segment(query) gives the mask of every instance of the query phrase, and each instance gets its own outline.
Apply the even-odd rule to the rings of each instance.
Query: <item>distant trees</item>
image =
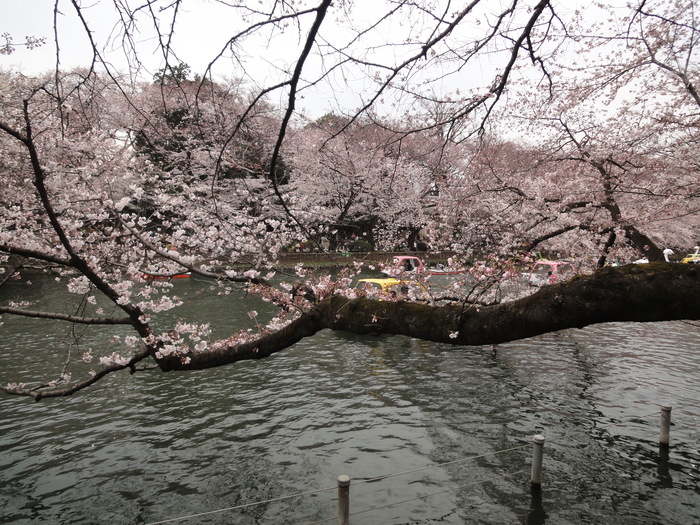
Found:
[[[446,160],[436,155],[443,145],[427,134],[420,134],[414,137],[391,131],[381,124],[365,119],[343,122],[340,118],[328,116],[295,131],[287,153],[290,169],[290,196],[294,196],[294,206],[309,224],[317,224],[321,229],[341,232],[341,239],[348,240],[354,235],[359,236],[378,249],[415,248],[416,233],[430,221],[430,203],[426,200],[440,171],[446,169]]]
[[[180,84],[190,81],[191,69],[189,65],[185,63],[179,63],[177,64],[169,64],[165,67],[157,71],[154,76],[154,83],[161,84],[171,83]]]

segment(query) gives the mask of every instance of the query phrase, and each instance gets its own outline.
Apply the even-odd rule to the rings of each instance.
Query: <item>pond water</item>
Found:
[[[336,522],[336,478],[343,473],[352,478],[350,507],[352,524],[544,524],[700,523],[700,406],[700,329],[686,322],[643,324],[612,324],[572,330],[492,347],[452,347],[401,337],[363,337],[325,331],[269,359],[200,372],[116,374],[68,399],[33,400],[0,396],[0,523],[115,524],[183,523],[188,524],[295,524]],[[5,317],[0,328],[1,382],[39,377],[45,368],[57,369],[65,358],[66,325]],[[264,303],[235,295],[221,296],[207,292],[207,283],[192,280],[175,284],[187,305],[170,315],[211,321],[222,334],[249,321],[248,310],[266,311]],[[32,287],[5,288],[1,301],[13,295],[59,304],[66,300],[51,281]],[[546,437],[541,491],[531,491],[529,471],[534,434]],[[661,404],[673,405],[670,449],[659,448],[659,412]],[[96,335],[84,333],[85,345]]]

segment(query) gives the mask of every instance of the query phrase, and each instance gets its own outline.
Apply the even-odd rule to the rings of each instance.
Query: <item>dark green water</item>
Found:
[[[563,332],[497,347],[456,348],[399,337],[364,337],[324,332],[270,359],[201,372],[118,374],[71,398],[36,402],[21,398],[0,397],[0,523],[113,524],[146,524],[269,500],[266,504],[173,521],[188,524],[272,524],[335,523],[337,475],[351,476],[351,524],[544,524],[700,524],[700,406],[700,329],[679,322],[656,324],[616,324]],[[0,328],[1,382],[37,376],[47,363],[57,370],[65,355],[66,325],[5,317]],[[188,306],[170,315],[212,320],[221,336],[248,319],[250,309],[265,313],[265,305],[233,295],[202,293],[206,284],[195,281],[176,283]],[[542,493],[530,493],[529,475],[532,435],[546,436]],[[670,451],[658,448],[660,404],[673,404]],[[50,281],[35,290],[36,298],[58,304],[65,300]],[[377,481],[369,479],[472,457],[476,458]],[[100,335],[86,333],[83,340],[88,345]],[[276,500],[287,495],[314,492],[297,498]],[[10,294],[26,295],[29,289],[19,288]]]

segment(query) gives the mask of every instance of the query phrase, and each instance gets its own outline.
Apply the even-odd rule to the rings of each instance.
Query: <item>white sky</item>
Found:
[[[54,37],[53,0],[1,0],[0,34],[7,32],[12,35],[16,43],[23,41],[26,35],[47,38],[47,44],[40,49],[30,50],[19,48],[11,56],[0,56],[0,66],[20,68],[28,74],[53,69],[56,63],[56,49],[53,41]],[[189,64],[193,70],[202,70],[221,49],[235,26],[227,19],[228,11],[205,0],[194,0],[183,3],[187,9],[179,13],[174,48],[178,51],[181,60]],[[91,58],[89,41],[70,3],[65,0],[60,0],[59,5],[61,12],[57,17],[62,67],[67,68],[88,64]],[[119,41],[111,41],[105,48],[117,19],[111,0],[92,0],[83,12],[99,46],[106,51],[105,56],[116,65],[126,66]],[[157,39],[149,20],[139,25],[140,33],[135,36],[141,52],[140,58],[152,73],[162,65],[162,55],[157,54]],[[164,16],[162,23],[168,23]]]
[[[0,55],[0,68],[18,71],[30,75],[53,70],[56,66],[57,55],[54,40],[54,0],[0,0],[0,34],[9,33],[15,44],[23,43],[26,36],[46,37],[46,44],[31,51],[19,45],[11,55]],[[221,51],[237,26],[242,27],[241,20],[231,20],[232,11],[207,0],[184,1],[184,11],[179,12],[174,45],[179,61],[189,64],[193,73],[202,73],[208,65]],[[270,86],[280,81],[276,73],[277,68],[290,69],[301,45],[299,32],[293,28],[282,35],[277,35],[270,41],[261,35],[245,46],[245,53],[237,58],[244,60],[246,79],[259,86]],[[60,0],[57,21],[60,56],[60,65],[62,69],[88,65],[92,57],[89,41],[70,3],[66,0]],[[125,71],[128,67],[119,41],[108,41],[116,20],[111,1],[83,1],[84,13],[100,48],[104,49],[104,57],[118,69]],[[350,110],[360,102],[350,94],[349,88],[353,81],[345,76],[342,85],[337,84],[331,89],[327,84],[298,102],[298,109],[306,109],[310,116],[320,116],[333,106],[335,97]],[[144,78],[149,79],[164,63],[151,22],[143,18],[149,25],[143,24],[139,35],[140,59],[145,67]],[[243,77],[241,65],[229,59],[221,60],[214,71],[216,77]],[[374,0],[359,0],[359,4],[368,6],[374,4]],[[280,92],[278,102],[284,104],[286,93]],[[301,37],[305,37],[308,27],[303,27]],[[307,15],[306,20],[310,25],[313,15]],[[165,16],[161,23],[167,24]]]
[[[0,34],[9,33],[17,44],[23,42],[26,36],[45,37],[48,43],[31,51],[20,46],[12,55],[0,55],[0,68],[34,74],[54,69],[56,65],[56,49],[54,43],[54,0],[0,0]],[[185,0],[178,16],[174,45],[179,60],[190,65],[192,72],[201,74],[236,30],[244,25],[235,12],[209,0]],[[244,61],[245,71],[228,57],[218,62],[214,73],[215,77],[245,78],[260,88],[278,83],[277,68],[289,69],[294,63],[314,15],[307,15],[300,31],[293,27],[272,39],[260,35],[246,42],[244,52],[237,57]],[[355,110],[369,94],[374,85],[365,72],[345,70],[342,75],[338,72],[310,91],[303,92],[296,108],[315,118],[338,106],[347,111]],[[69,0],[59,0],[60,12],[57,17],[61,69],[89,64],[91,57],[89,42]],[[82,0],[83,12],[107,61],[122,71],[129,69],[119,41],[110,40],[116,18],[112,0]],[[402,36],[416,22],[410,11],[400,19],[387,22],[374,34],[366,37],[356,55],[368,50],[366,56],[371,61],[401,62],[407,50],[400,45]],[[355,34],[343,28],[350,17],[354,20],[376,19],[385,13],[385,4],[379,0],[356,0],[350,4],[350,13],[331,9],[320,35],[336,44],[347,42]],[[458,88],[463,95],[477,86],[489,86],[495,74],[494,67],[485,59],[468,70],[462,70],[448,79],[432,82],[427,89],[440,90],[445,85],[452,91]],[[140,22],[138,35],[139,57],[145,67],[144,78],[151,79],[154,72],[163,66],[163,57],[159,52],[151,21],[144,17]],[[305,79],[322,71],[323,66],[318,59],[311,59],[307,65]],[[469,27],[464,27],[456,37],[468,42],[471,37]],[[286,93],[280,90],[271,102],[285,105]],[[167,25],[167,12],[161,15],[160,23]],[[496,7],[500,2],[491,0],[484,5]],[[316,6],[319,0],[300,1]],[[422,73],[415,81],[426,80]],[[333,4],[344,5],[344,1],[339,0]],[[386,45],[393,38],[395,46]],[[476,26],[470,26],[478,34]],[[415,53],[415,45],[409,52]]]

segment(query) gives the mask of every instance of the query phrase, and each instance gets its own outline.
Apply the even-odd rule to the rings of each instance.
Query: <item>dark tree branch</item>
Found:
[[[280,128],[270,161],[269,177],[274,191],[279,199],[286,214],[304,231],[308,233],[306,226],[301,223],[288,207],[286,200],[279,190],[276,172],[282,148],[288,127],[295,110],[298,86],[305,63],[316,41],[317,35],[324,20],[328,9],[331,4],[331,0],[323,0],[316,10],[316,17],[307,37],[304,47],[294,69],[294,71],[288,83],[289,87],[289,94],[287,106],[281,123]]]
[[[104,367],[80,381],[70,381],[61,386],[50,384],[46,384],[35,386],[29,386],[12,384],[3,386],[0,386],[0,391],[10,394],[33,397],[37,402],[43,398],[64,397],[69,396],[94,384],[107,375],[111,373],[126,369],[130,369],[133,374],[136,370],[135,365],[150,355],[150,349],[147,348],[135,354],[125,364],[115,364]]]
[[[32,311],[14,307],[0,306],[0,315],[5,314],[20,315],[18,316],[58,320],[67,321],[73,323],[93,325],[115,325],[119,324],[126,325],[131,324],[131,319],[127,318],[98,318],[87,317],[65,314],[54,312]]]
[[[50,263],[54,265],[69,267],[71,266],[71,260],[67,258],[57,257],[41,251],[25,249],[20,247],[11,246],[4,244],[0,244],[0,252],[3,252],[22,257],[34,259]]]
[[[363,298],[351,300],[342,296],[334,296],[323,301],[312,310],[280,331],[247,343],[214,351],[166,357],[157,361],[163,371],[201,369],[231,364],[238,361],[268,357],[323,329],[341,330],[359,334],[382,334],[403,335],[441,343],[476,346],[503,343],[570,328],[581,328],[593,324],[611,322],[653,322],[683,319],[700,321],[700,269],[694,265],[653,263],[600,269],[591,275],[578,277],[560,284],[544,286],[534,294],[516,301],[483,307],[472,306],[465,310],[462,305],[441,307],[409,302],[375,301]]]

